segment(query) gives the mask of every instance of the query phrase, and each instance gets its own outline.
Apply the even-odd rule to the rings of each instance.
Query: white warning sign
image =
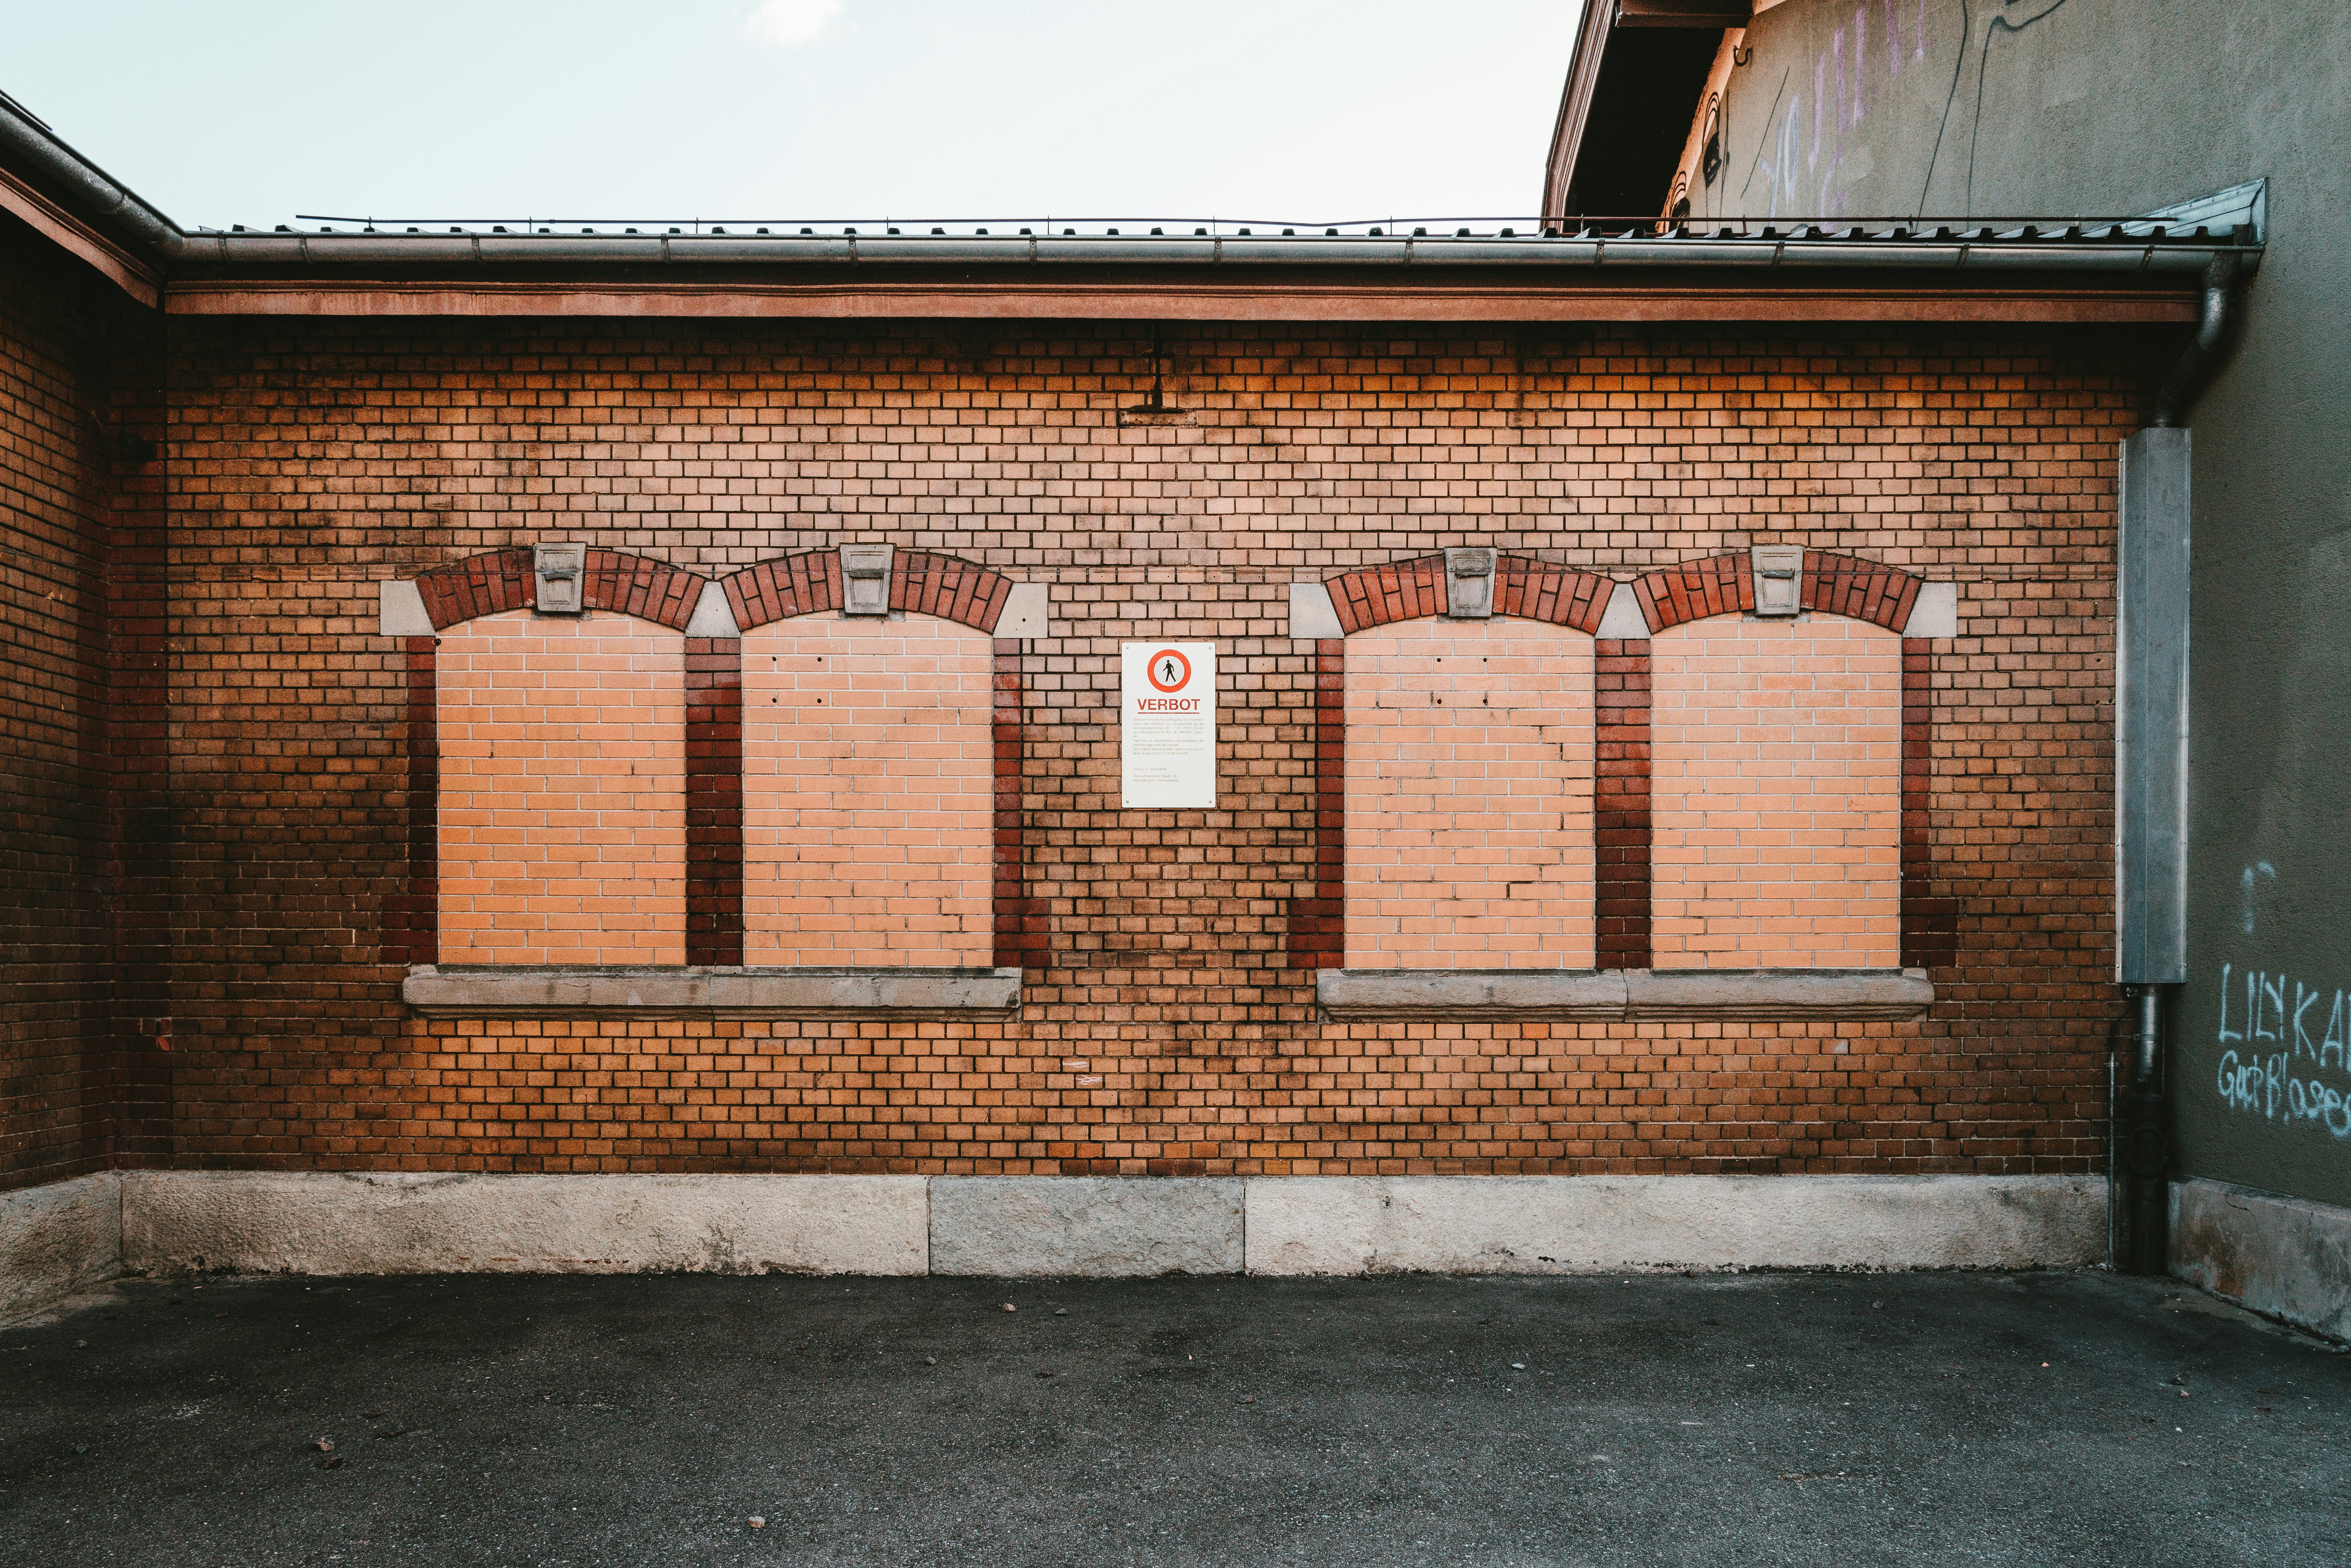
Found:
[[[1215,647],[1207,643],[1129,643],[1122,645],[1121,747],[1123,808],[1211,808],[1217,804]]]

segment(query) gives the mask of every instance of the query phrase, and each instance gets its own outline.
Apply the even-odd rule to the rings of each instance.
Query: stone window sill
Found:
[[[1317,998],[1326,1014],[1338,1020],[1682,1019],[1905,1019],[1923,1015],[1935,998],[1925,969],[1591,970],[1466,971],[1338,969],[1322,971]]]
[[[1019,1009],[1022,971],[1018,968],[833,968],[742,967],[419,966],[411,968],[402,984],[402,1000],[424,1016],[476,1017],[780,1019],[911,1019],[1011,1016]]]

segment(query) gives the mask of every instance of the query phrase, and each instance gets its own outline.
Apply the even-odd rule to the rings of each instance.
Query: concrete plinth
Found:
[[[2173,1185],[2170,1197],[2172,1273],[2222,1298],[2339,1341],[2351,1341],[2351,1209],[2198,1177]]]
[[[2088,1176],[1674,1176],[1264,1178],[1249,1183],[1249,1271],[1266,1274],[1349,1274],[1387,1272],[1525,1273],[1800,1267],[1866,1269],[2004,1268],[2083,1264],[2102,1260],[2105,1244],[2104,1178]]]
[[[1069,1275],[1117,1276],[1238,1272],[1244,1266],[1244,1183],[1237,1178],[938,1177],[931,1181],[931,1268],[935,1273],[1017,1277]]]
[[[653,1272],[921,1274],[927,1267],[924,1179],[918,1176],[854,1176],[381,1175],[181,1172],[128,1174],[124,1179],[123,1260],[131,1271],[212,1270],[341,1274],[435,1272]]]

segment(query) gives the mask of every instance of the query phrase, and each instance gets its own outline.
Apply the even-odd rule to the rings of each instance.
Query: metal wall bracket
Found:
[[[841,545],[839,550],[844,591],[843,614],[851,616],[886,617],[890,612],[890,587],[895,547],[885,544]]]
[[[1447,594],[1447,615],[1456,619],[1489,619],[1492,613],[1495,551],[1489,547],[1451,548],[1444,550]]]
[[[539,613],[578,615],[583,609],[585,545],[581,544],[541,544],[535,547],[536,607]]]

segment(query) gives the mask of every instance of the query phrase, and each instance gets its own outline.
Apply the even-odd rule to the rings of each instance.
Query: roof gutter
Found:
[[[0,97],[0,164],[26,172],[76,215],[156,263],[178,260],[189,238],[170,218],[110,176],[5,97]]]
[[[1927,238],[1812,232],[1706,237],[1684,235],[1384,237],[898,236],[584,235],[328,234],[209,234],[178,236],[174,255],[183,263],[229,270],[410,266],[459,270],[511,266],[947,266],[1357,267],[1371,268],[1501,267],[1565,270],[1621,267],[1782,270],[1794,268],[2066,272],[2113,275],[2202,275],[2220,258],[2243,267],[2257,262],[2260,246],[2233,235],[2131,234],[2117,227],[2110,237],[2042,238],[2028,232]]]

